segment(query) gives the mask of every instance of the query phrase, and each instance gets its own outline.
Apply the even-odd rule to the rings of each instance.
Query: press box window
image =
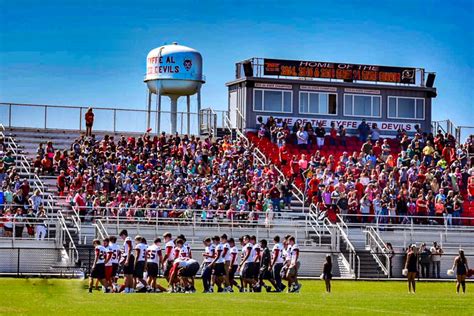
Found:
[[[254,111],[271,112],[277,112],[292,113],[292,91],[268,90],[254,89]]]
[[[381,96],[376,96],[360,95],[344,94],[344,115],[351,116],[362,116],[377,117],[381,117]]]
[[[304,92],[300,92],[299,105],[299,112],[303,114],[316,114],[337,115],[337,95],[335,94],[322,93]]]
[[[391,118],[417,119],[424,119],[425,106],[424,105],[424,99],[418,98],[394,97],[388,97],[388,117]]]

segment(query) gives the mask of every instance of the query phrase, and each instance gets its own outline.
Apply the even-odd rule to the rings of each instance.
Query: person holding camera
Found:
[[[433,246],[430,249],[431,254],[432,270],[432,274],[433,278],[440,278],[440,265],[441,257],[444,253],[442,249],[437,243],[438,242],[433,242]]]

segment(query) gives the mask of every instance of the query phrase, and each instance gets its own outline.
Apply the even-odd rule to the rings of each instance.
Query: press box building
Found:
[[[265,123],[269,116],[281,118],[291,126],[297,121],[301,123],[311,122],[314,128],[320,121],[325,127],[330,127],[332,121],[337,126],[344,125],[349,133],[354,133],[363,118],[370,124],[376,122],[383,135],[394,136],[399,128],[403,128],[410,134],[414,132],[416,124],[424,131],[429,132],[431,128],[432,106],[432,98],[436,97],[436,90],[433,86],[435,74],[426,72],[422,68],[381,66],[325,62],[286,60],[254,58],[236,63],[235,79],[227,83],[228,91],[228,107],[231,124],[245,130],[257,130],[257,117],[262,117]]]

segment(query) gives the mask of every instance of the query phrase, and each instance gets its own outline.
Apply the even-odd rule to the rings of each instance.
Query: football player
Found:
[[[153,245],[148,246],[147,251],[147,273],[148,277],[147,282],[150,286],[152,291],[157,292],[163,292],[167,290],[157,283],[157,279],[158,275],[159,267],[162,261],[161,242],[161,238],[155,238]]]
[[[100,240],[94,238],[93,243],[94,248],[95,246],[95,255],[89,280],[89,293],[92,293],[93,280],[97,278],[102,285],[104,293],[108,291],[106,282],[105,277],[105,263],[106,255],[107,251],[103,245],[101,245]]]
[[[134,280],[133,282],[134,266],[135,260],[134,255],[132,251],[134,248],[132,238],[129,237],[127,230],[122,230],[119,235],[124,241],[123,248],[123,256],[122,260],[124,277],[125,278],[124,291],[125,293],[129,293],[134,292]]]

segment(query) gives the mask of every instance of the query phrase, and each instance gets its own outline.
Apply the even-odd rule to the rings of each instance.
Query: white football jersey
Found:
[[[235,259],[233,265],[237,265],[239,264],[237,259],[238,255],[238,249],[235,245],[234,247],[231,247],[229,252],[232,259],[233,254],[234,256],[235,254]]]
[[[274,259],[276,255],[275,265],[277,263],[283,263],[284,261],[284,259],[283,254],[284,256],[283,249],[284,251],[282,244],[280,243],[278,243],[274,245],[272,249],[272,256]]]
[[[176,249],[180,249],[179,250],[178,254],[179,252],[179,258],[189,258],[189,248],[184,245],[180,248],[181,249],[178,248]]]
[[[186,242],[182,245],[184,246],[182,247],[187,249],[187,257],[190,258],[192,257],[192,254],[190,245]]]
[[[259,252],[260,254],[261,249],[259,245],[260,244],[256,244],[252,246],[251,253],[249,258],[249,262],[255,262],[257,259]]]
[[[147,262],[149,262],[159,264],[159,260],[161,252],[161,247],[160,247],[155,244],[152,245],[147,247]]]
[[[247,259],[244,263],[251,262],[253,262],[253,260],[251,260],[252,253],[252,249],[253,245],[250,243],[248,243],[244,245],[242,249],[242,258],[244,259],[248,252],[250,251],[250,253]]]
[[[214,244],[210,244],[210,245],[205,247],[205,254],[209,255],[211,257],[206,257],[204,258],[204,262],[209,263],[213,261],[213,257],[215,256],[215,246]]]
[[[107,250],[104,246],[100,245],[99,245],[95,247],[95,254],[97,259],[96,264],[103,264],[105,263],[106,253],[107,255]]]
[[[148,247],[147,244],[141,243],[140,243],[135,246],[136,251],[137,250],[139,250],[139,255],[138,253],[137,261],[146,261],[146,256]]]
[[[228,243],[224,243],[223,245],[222,243],[224,252],[224,257],[225,261],[230,261],[231,259],[230,245]]]
[[[174,252],[175,244],[173,240],[171,240],[166,243],[165,248],[166,253],[169,253],[167,260],[173,262],[175,259],[175,254]]]
[[[104,248],[106,249],[106,255],[105,259],[107,260],[107,257],[110,256],[110,260],[104,264],[107,266],[112,266],[113,251],[109,243],[109,246]]]
[[[124,249],[123,256],[126,257],[128,256],[128,253],[130,249],[130,252],[133,256],[134,243],[131,237],[126,237],[124,241],[123,247]]]
[[[224,248],[223,244],[220,243],[215,246],[215,253],[217,257],[216,263],[224,263],[225,261],[224,252]]]
[[[294,264],[298,261],[299,253],[299,246],[296,244],[294,244],[291,248],[290,257],[291,263]]]
[[[108,247],[112,252],[112,256],[109,262],[110,262],[113,264],[118,264],[119,262],[120,252],[120,248],[117,244],[111,243],[109,243],[109,247]]]

